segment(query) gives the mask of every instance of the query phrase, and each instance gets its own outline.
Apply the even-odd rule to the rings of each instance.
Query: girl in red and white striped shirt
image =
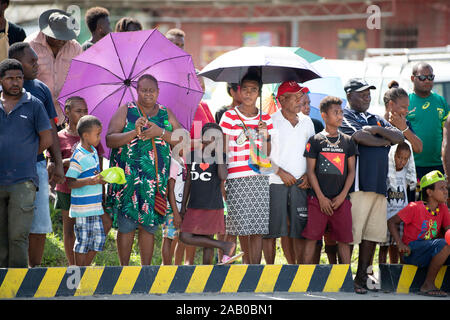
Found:
[[[242,98],[241,105],[225,112],[220,123],[225,136],[225,141],[227,145],[228,163],[228,177],[226,183],[228,212],[226,223],[227,234],[234,236],[239,236],[242,249],[245,253],[244,262],[252,264],[259,264],[262,257],[262,235],[268,233],[269,213],[269,183],[267,175],[262,175],[252,170],[248,164],[250,156],[250,148],[249,135],[258,137],[255,141],[258,146],[266,150],[269,155],[271,147],[270,138],[273,128],[271,116],[264,113],[260,116],[260,111],[256,106],[256,100],[260,94],[261,84],[259,76],[248,72],[242,79],[240,85],[240,91]]]

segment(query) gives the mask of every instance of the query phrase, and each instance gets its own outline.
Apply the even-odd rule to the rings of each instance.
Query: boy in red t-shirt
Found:
[[[436,287],[434,283],[441,266],[446,265],[450,265],[450,247],[442,237],[443,233],[450,228],[450,214],[446,205],[448,196],[447,183],[442,173],[436,170],[425,175],[420,182],[421,197],[422,201],[411,202],[408,206],[401,210],[394,216],[388,220],[388,229],[398,245],[399,252],[405,254],[404,259],[404,263],[415,265],[419,267],[428,267],[426,278],[418,293],[425,295],[435,297],[445,297],[448,295]],[[398,229],[400,222],[404,222],[404,230],[403,237],[401,240]]]

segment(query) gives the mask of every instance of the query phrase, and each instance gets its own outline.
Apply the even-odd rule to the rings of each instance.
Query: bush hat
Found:
[[[48,36],[58,40],[73,40],[78,36],[80,32],[79,25],[75,24],[75,26],[72,22],[73,17],[65,11],[57,9],[51,9],[42,13],[39,18],[39,27],[41,32]]]

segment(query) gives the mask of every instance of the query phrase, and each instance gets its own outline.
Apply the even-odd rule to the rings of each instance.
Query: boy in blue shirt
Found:
[[[102,125],[97,117],[90,115],[86,115],[81,118],[77,125],[77,130],[81,140],[74,152],[70,161],[70,165],[66,175],[68,182],[68,187],[72,189],[71,194],[71,203],[69,216],[77,219],[74,228],[76,238],[74,248],[76,266],[85,266],[90,265],[95,256],[97,251],[102,251],[106,236],[103,227],[101,216],[103,214],[102,199],[102,184],[106,183],[100,174],[100,169],[99,158],[95,147],[99,144],[102,129]]]

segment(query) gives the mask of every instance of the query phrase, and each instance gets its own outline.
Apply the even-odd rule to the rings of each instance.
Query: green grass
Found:
[[[46,267],[67,267],[68,263],[66,259],[63,242],[62,219],[60,210],[55,210],[51,201],[50,203],[51,216],[53,227],[53,233],[47,234],[47,237],[41,266]],[[106,240],[104,250],[98,253],[93,261],[93,265],[102,266],[120,266],[118,257],[116,244],[117,232],[115,229],[111,229]],[[160,265],[162,261],[161,252],[161,240],[162,242],[161,228],[155,234],[155,244],[152,265]],[[140,258],[139,249],[136,236],[131,254],[129,265],[136,266],[140,266]],[[275,264],[286,264],[287,262],[284,256],[279,239],[277,239],[276,246],[276,251]],[[352,256],[351,270],[354,275],[356,273],[358,258],[358,246],[355,246]],[[195,264],[202,264],[202,248],[197,248],[195,259]],[[378,245],[374,257],[374,272],[378,273]],[[328,264],[328,258],[323,248],[322,250],[320,261],[321,264]],[[238,243],[237,252],[240,252],[240,247]],[[265,264],[264,255],[261,263]]]

